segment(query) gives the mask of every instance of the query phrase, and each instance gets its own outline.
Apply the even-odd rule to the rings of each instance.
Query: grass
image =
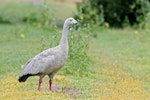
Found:
[[[60,24],[63,22],[64,18],[70,17],[76,12],[75,8],[76,8],[75,4],[70,2],[71,3],[64,3],[54,2],[50,1],[49,3],[47,0],[46,5],[42,2],[38,3],[24,2],[4,2],[3,0],[3,3],[0,3],[0,21],[3,20],[5,20],[10,23],[19,23],[23,21],[23,19],[27,17],[28,16],[40,17],[43,12],[47,6],[47,8],[49,8],[48,12],[45,13],[51,17],[55,19],[51,19],[55,21],[55,23]]]
[[[135,34],[135,30],[131,29],[113,29],[103,30],[97,29],[99,39],[94,40],[94,46],[92,42],[91,47],[91,53],[90,53],[94,58],[96,62],[95,71],[96,73],[100,73],[100,75],[95,75],[99,81],[99,88],[103,90],[102,91],[99,95],[103,96],[102,97],[101,99],[112,100],[121,100],[119,99],[128,100],[141,100],[143,99],[148,100],[150,97],[148,97],[148,96],[150,92],[149,87],[149,83],[150,81],[148,77],[149,77],[149,64],[150,66],[149,59],[149,52],[150,48],[149,44],[148,44],[150,40],[149,35],[149,31],[139,30],[138,31],[139,34]],[[94,52],[98,52],[96,53],[94,55]]]
[[[83,77],[72,75],[68,75],[64,74],[64,70],[62,69],[58,72],[54,78],[54,85],[58,85],[60,87],[60,91],[55,92],[45,91],[37,91],[38,77],[34,77],[30,78],[24,83],[19,83],[17,80],[21,70],[21,65],[38,53],[42,50],[50,47],[50,42],[53,41],[51,37],[55,32],[59,32],[60,30],[56,30],[52,27],[47,29],[40,27],[27,24],[0,24],[0,72],[0,98],[4,100],[50,100],[70,100],[74,99],[85,100],[143,100],[150,100],[150,77],[150,60],[150,44],[149,46],[150,40],[150,30],[137,30],[129,28],[123,29],[108,29],[97,27],[93,27],[91,30],[91,34],[96,34],[96,38],[91,37],[89,52],[88,53],[92,60],[94,64],[88,66],[94,73],[87,77]],[[70,96],[66,90],[70,88],[73,89],[78,89],[79,91]],[[48,77],[45,77],[42,86],[44,90],[48,85]],[[76,34],[84,34],[84,30],[79,33]],[[49,43],[45,43],[45,41],[49,41]],[[12,16],[10,11],[10,16]],[[19,15],[22,16],[22,14]]]

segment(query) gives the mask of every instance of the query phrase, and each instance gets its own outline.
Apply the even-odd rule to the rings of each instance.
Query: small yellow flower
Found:
[[[145,25],[145,29],[149,29],[150,28],[149,25]]]
[[[24,34],[20,34],[21,39],[22,38],[25,38],[25,35]]]
[[[78,17],[81,19],[83,19],[83,16],[81,15]]]
[[[37,27],[40,28],[41,28],[41,23],[39,23],[41,22],[37,23]]]
[[[134,34],[138,34],[140,33],[136,30],[135,29]]]
[[[60,96],[58,95],[60,94],[56,93],[56,97]]]
[[[104,25],[106,28],[109,28],[110,26],[108,22],[105,22]]]

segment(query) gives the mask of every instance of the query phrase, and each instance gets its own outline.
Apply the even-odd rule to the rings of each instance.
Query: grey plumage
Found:
[[[23,64],[23,69],[21,74],[18,80],[20,81],[18,82],[25,82],[28,77],[33,76],[34,76],[38,75],[40,77],[39,84],[40,86],[40,80],[42,80],[42,78],[46,75],[47,75],[51,78],[49,79],[52,80],[55,73],[65,64],[68,54],[68,50],[69,50],[68,46],[68,42],[67,35],[69,26],[78,22],[72,18],[69,18],[64,22],[62,35],[59,45],[53,48],[50,48],[38,54],[27,62],[24,66]],[[38,90],[40,87],[39,85]]]

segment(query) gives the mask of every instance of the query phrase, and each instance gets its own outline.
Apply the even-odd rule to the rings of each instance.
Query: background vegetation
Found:
[[[119,27],[123,27],[131,25],[131,26],[136,25],[136,26],[147,21],[145,19],[148,12],[150,12],[150,1],[148,0],[95,0],[94,2],[91,0],[83,0],[83,3],[79,3],[78,6],[78,11],[81,13],[76,15],[77,18],[83,19],[83,23],[87,23],[85,22],[89,21],[87,22],[96,24],[95,23],[99,25],[104,24],[102,23],[107,22],[112,26]]]
[[[21,71],[21,65],[23,64],[38,53],[50,47],[56,46],[59,42],[59,38],[60,39],[63,21],[68,17],[72,16],[77,13],[75,4],[67,2],[63,3],[55,2],[51,1],[46,3],[34,0],[38,2],[8,2],[0,1],[0,71],[0,98],[4,100],[24,100],[28,99],[39,100],[50,100],[48,99],[57,100],[73,100],[71,99],[87,100],[149,100],[150,96],[150,86],[149,88],[150,80],[149,78],[150,74],[150,55],[150,44],[150,32],[149,13],[146,13],[144,18],[146,21],[140,22],[141,26],[146,25],[142,28],[132,28],[127,25],[128,27],[120,29],[109,27],[113,25],[108,22],[103,25],[101,21],[105,17],[104,14],[100,14],[93,15],[96,17],[89,17],[89,16],[97,11],[92,12],[90,6],[85,5],[90,12],[88,16],[89,20],[86,20],[86,15],[80,11],[77,14],[79,18],[77,26],[72,27],[69,31],[69,43],[70,49],[69,54],[69,58],[66,64],[56,75],[53,82],[54,86],[58,86],[56,91],[47,91],[48,83],[48,77],[45,77],[42,85],[42,89],[39,93],[37,90],[38,77],[34,77],[30,78],[24,83],[19,83],[17,80],[19,75]],[[96,18],[95,21],[91,18]],[[102,19],[99,21],[97,20]]]

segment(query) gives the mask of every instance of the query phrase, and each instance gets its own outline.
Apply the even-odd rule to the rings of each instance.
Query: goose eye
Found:
[[[72,19],[69,20],[72,21]]]

